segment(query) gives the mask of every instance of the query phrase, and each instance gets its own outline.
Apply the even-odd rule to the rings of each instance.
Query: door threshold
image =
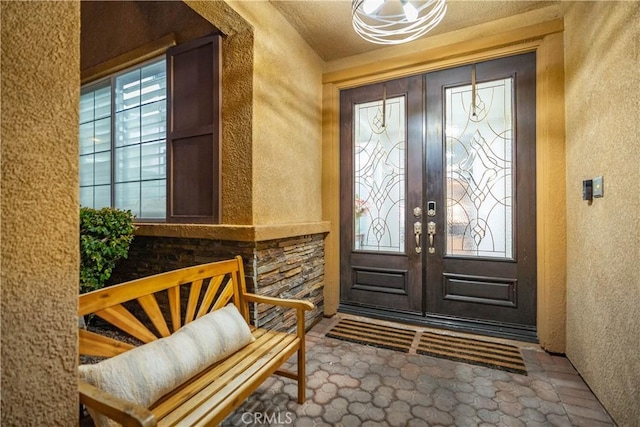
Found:
[[[377,308],[346,304],[341,303],[337,309],[341,313],[352,314],[382,320],[398,322],[422,326],[501,338],[534,343],[539,343],[535,327],[514,324],[448,316],[433,314],[422,315],[409,312],[395,311],[381,308]]]

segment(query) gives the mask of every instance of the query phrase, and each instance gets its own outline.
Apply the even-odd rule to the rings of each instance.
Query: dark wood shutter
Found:
[[[220,113],[221,41],[219,35],[213,35],[183,43],[167,51],[167,66],[169,82],[168,103],[167,162],[167,221],[186,223],[218,223],[220,216]]]

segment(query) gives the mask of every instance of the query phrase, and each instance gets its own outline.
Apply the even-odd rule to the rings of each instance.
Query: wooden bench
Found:
[[[296,380],[298,385],[298,402],[302,404],[305,400],[305,322],[304,311],[313,309],[313,303],[299,300],[272,298],[247,292],[241,256],[234,259],[186,268],[131,281],[85,294],[79,296],[79,316],[94,314],[145,344],[171,335],[190,322],[223,307],[232,302],[249,326],[255,340],[225,359],[216,362],[163,397],[149,407],[144,407],[109,394],[85,381],[79,380],[80,403],[125,426],[186,426],[217,425],[238,407],[266,378],[275,373]],[[296,333],[271,331],[249,325],[249,303],[270,304],[296,310]],[[134,348],[132,344],[79,328],[79,355],[113,357]],[[282,365],[297,351],[297,373],[281,370]]]

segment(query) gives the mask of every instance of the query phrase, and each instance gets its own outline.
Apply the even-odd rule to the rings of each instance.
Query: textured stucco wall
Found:
[[[1,217],[1,324],[2,404],[0,425],[7,426],[75,425],[77,421],[77,323],[76,318],[78,283],[78,163],[77,138],[78,132],[80,7],[78,2],[3,2],[1,6],[1,138],[2,142]]]
[[[638,71],[640,30],[640,2],[577,2],[566,5],[565,28],[567,165],[567,355],[613,417],[619,426],[637,426],[640,419],[640,351],[640,184],[640,145],[638,141],[640,113],[640,75]],[[581,200],[581,180],[604,175],[604,198],[594,200],[592,206]]]
[[[222,52],[229,56],[224,67],[241,67],[242,74],[223,71],[223,86],[227,93],[227,104],[223,104],[223,117],[250,103],[251,109],[241,112],[251,114],[249,127],[240,122],[224,121],[223,146],[228,147],[229,171],[234,170],[249,176],[251,181],[242,181],[243,186],[227,189],[236,193],[251,194],[252,224],[276,224],[321,221],[321,147],[322,61],[274,7],[266,1],[234,2],[226,2],[252,29],[252,36],[243,42],[252,46],[252,52],[230,52],[235,47],[227,40]],[[247,31],[224,25],[229,17],[215,13],[219,2],[203,2],[187,1],[188,5],[210,21],[223,32],[236,38],[248,36]],[[236,218],[245,207],[243,198],[237,198],[224,204],[223,211],[233,213],[229,218]],[[229,144],[230,139],[236,139],[241,135],[250,137],[251,146]],[[237,85],[238,78],[246,79],[245,71],[252,71],[251,85]],[[235,160],[251,159],[250,169]],[[242,88],[251,89],[251,94],[235,92]],[[225,181],[223,175],[223,195]]]
[[[229,224],[248,225],[253,224],[253,173],[252,132],[253,96],[253,49],[254,41],[253,30],[250,25],[224,1],[201,1],[185,0],[186,4],[220,30],[224,35],[222,46],[222,141],[221,224]]]
[[[254,41],[253,181],[254,224],[269,224],[320,221],[322,216],[321,197],[322,68],[323,62],[275,8],[268,2],[229,2],[254,28]]]
[[[211,23],[201,17],[184,3],[175,1],[82,1],[81,6],[81,71],[89,68],[157,40],[169,34],[173,33],[178,44],[218,31]]]

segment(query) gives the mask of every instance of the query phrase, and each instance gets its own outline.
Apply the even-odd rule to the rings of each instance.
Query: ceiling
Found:
[[[351,19],[351,0],[269,0],[273,5],[285,17],[322,59],[329,61],[339,59],[382,48],[385,45],[378,45],[370,43],[360,38],[352,28]],[[426,36],[448,32],[544,7],[549,5],[550,1],[522,1],[504,0],[500,1],[482,0],[447,0],[448,8],[447,13],[441,23]]]

